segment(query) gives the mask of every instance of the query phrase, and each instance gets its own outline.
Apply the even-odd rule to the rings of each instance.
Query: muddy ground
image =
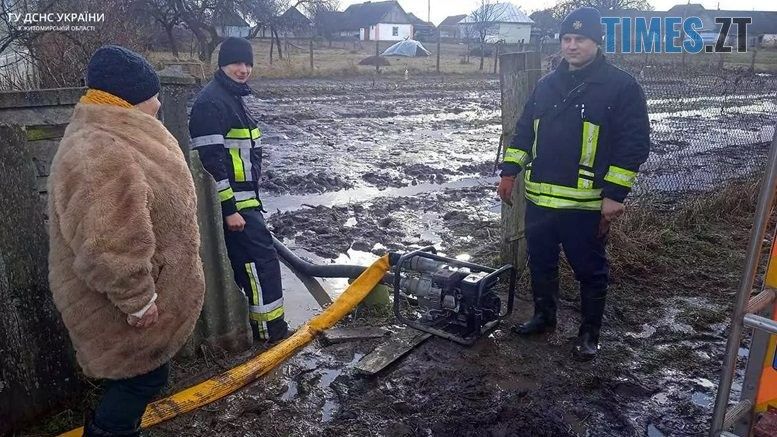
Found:
[[[690,194],[643,196],[639,207],[612,233],[613,278],[600,358],[584,365],[570,359],[571,340],[576,335],[579,318],[577,290],[566,267],[559,329],[554,334],[531,340],[515,338],[506,328],[532,313],[526,275],[522,276],[514,319],[469,349],[435,337],[377,377],[363,377],[353,370],[354,364],[375,347],[379,340],[333,345],[314,343],[267,378],[207,408],[158,427],[158,434],[227,435],[412,435],[661,436],[702,435],[709,422],[725,337],[726,321],[743,257],[753,206],[753,184],[738,185],[714,197]],[[494,79],[425,79],[409,81],[356,82],[294,81],[255,84],[259,98],[250,105],[267,125],[265,200],[274,232],[292,247],[318,260],[364,263],[388,250],[402,250],[433,244],[449,255],[493,265],[497,264],[500,206],[494,195],[493,163],[500,133],[499,89]],[[651,109],[656,144],[643,179],[643,192],[677,189],[692,172],[719,170],[729,177],[751,173],[772,131],[774,96],[762,93],[724,101],[738,110],[723,111],[714,97],[697,101],[688,93],[689,106],[672,105],[663,84],[656,84]],[[361,312],[344,323],[400,328],[389,316]]]
[[[714,86],[686,87],[675,97],[663,82],[646,84],[654,135],[654,149],[629,214],[611,231],[612,280],[600,355],[594,362],[582,364],[571,359],[570,352],[579,321],[579,297],[568,267],[564,264],[559,326],[555,333],[535,339],[516,338],[507,328],[531,315],[527,271],[520,277],[518,302],[511,320],[469,348],[433,337],[377,377],[363,377],[353,366],[382,340],[329,345],[314,342],[267,377],[218,402],[153,428],[151,435],[238,436],[448,436],[701,436],[708,426],[725,340],[725,332],[754,210],[755,177],[775,122],[773,93],[743,89],[741,98],[723,98]],[[366,263],[386,252],[435,244],[443,253],[490,265],[498,264],[500,205],[495,194],[494,161],[501,131],[499,82],[491,77],[386,79],[256,81],[249,107],[263,123],[265,150],[263,199],[271,227],[293,250],[318,262]],[[171,393],[248,357],[249,353],[234,357],[210,356],[196,362],[176,362]],[[310,296],[286,274],[287,317],[297,325],[317,310]],[[355,326],[385,326],[396,332],[402,330],[386,312],[360,310],[342,323]],[[713,182],[718,186],[714,196],[693,191]],[[329,281],[324,284],[335,296],[343,282]],[[745,175],[726,190],[719,181]]]

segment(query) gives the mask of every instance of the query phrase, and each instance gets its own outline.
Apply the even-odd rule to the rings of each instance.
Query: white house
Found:
[[[461,34],[464,38],[477,39],[481,29],[486,30],[486,42],[493,43],[500,41],[509,44],[527,43],[530,41],[533,22],[521,9],[510,3],[497,3],[485,5],[474,11],[459,23]]]
[[[346,10],[331,17],[336,25],[334,33],[343,37],[354,37],[364,41],[400,41],[414,36],[414,27],[408,15],[397,1],[383,1],[381,2],[369,2],[351,5]]]

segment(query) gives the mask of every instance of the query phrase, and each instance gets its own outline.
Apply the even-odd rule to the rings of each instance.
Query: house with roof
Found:
[[[313,32],[314,26],[312,21],[295,7],[292,6],[281,15],[278,18],[279,27],[280,27],[282,35],[287,38],[309,38],[313,36]]]
[[[461,30],[458,24],[468,16],[464,14],[462,15],[458,15],[450,16],[446,18],[442,21],[438,27],[438,30],[442,39],[461,39]]]
[[[413,37],[413,25],[408,15],[397,1],[369,2],[351,5],[345,11],[328,13],[324,20],[327,24],[327,32],[336,36],[354,38],[364,41],[399,41]]]
[[[518,7],[510,3],[496,3],[492,4],[485,4],[470,14],[459,23],[462,35],[474,39],[478,37],[481,29],[486,29],[486,42],[492,43],[501,42],[508,44],[528,43],[531,38],[533,20]]]
[[[223,38],[234,37],[248,38],[250,34],[251,27],[238,13],[233,10],[228,10],[218,16],[214,17],[213,24],[219,37]]]
[[[408,12],[408,16],[413,26],[413,32],[414,36],[413,39],[421,41],[429,41],[436,40],[437,34],[437,29],[433,23],[424,21],[413,14]]]

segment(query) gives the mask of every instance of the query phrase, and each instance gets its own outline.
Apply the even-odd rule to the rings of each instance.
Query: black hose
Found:
[[[319,265],[311,263],[300,258],[273,236],[273,242],[277,252],[292,268],[305,275],[313,277],[326,278],[345,278],[354,279],[361,275],[367,268],[366,266],[335,264]]]

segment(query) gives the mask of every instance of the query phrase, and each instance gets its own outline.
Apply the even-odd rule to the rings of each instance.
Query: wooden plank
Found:
[[[432,334],[422,332],[409,328],[404,331],[394,336],[388,341],[380,345],[374,350],[360,361],[355,367],[356,370],[367,375],[375,375],[402,357],[432,336]]]
[[[322,335],[322,339],[327,343],[332,344],[359,340],[363,340],[381,338],[387,335],[389,332],[386,328],[372,327],[350,328],[339,327],[326,330]]]

